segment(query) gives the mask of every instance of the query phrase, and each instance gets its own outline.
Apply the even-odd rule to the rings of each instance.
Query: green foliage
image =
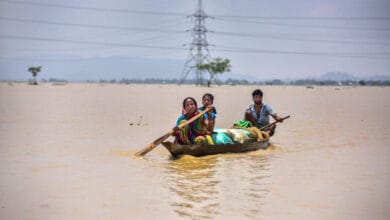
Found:
[[[37,85],[36,77],[41,70],[41,66],[37,66],[39,67],[29,67],[28,71],[31,72],[31,73],[34,78],[34,84]]]
[[[197,66],[198,69],[204,71],[204,70],[208,71],[210,77],[208,83],[208,87],[210,87],[211,82],[217,74],[222,74],[225,72],[229,72],[231,69],[230,60],[228,59],[223,59],[219,57],[214,59],[210,62],[209,63],[201,64]]]

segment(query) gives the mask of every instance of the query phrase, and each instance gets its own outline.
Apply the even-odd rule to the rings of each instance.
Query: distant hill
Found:
[[[317,78],[316,80],[323,81],[346,81],[350,80],[355,81],[361,80],[372,81],[388,81],[390,80],[390,76],[382,75],[377,75],[362,77],[357,77],[353,75],[348,73],[338,72],[330,72],[326,73]]]
[[[322,75],[318,78],[318,80],[323,81],[328,81],[326,80],[335,81],[340,81],[355,80],[359,80],[358,78],[350,74],[341,72],[329,72]]]
[[[390,81],[390,76],[382,75],[374,75],[376,76],[364,77],[363,76],[362,80],[366,80],[379,81]]]

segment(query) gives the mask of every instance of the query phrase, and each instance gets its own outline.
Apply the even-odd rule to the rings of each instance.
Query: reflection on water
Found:
[[[166,160],[167,152],[161,145],[143,158],[131,156],[136,152],[166,131],[175,118],[183,94],[199,97],[205,92],[203,87],[165,85],[161,87],[152,85],[112,85],[103,87],[91,84],[70,84],[61,88],[42,84],[37,87],[18,83],[11,86],[0,83],[0,219],[78,219],[157,219],[201,219],[384,219],[390,219],[390,87],[339,87],[319,86],[312,89],[296,86],[261,86],[267,95],[265,100],[280,111],[280,115],[290,114],[292,118],[280,124],[271,140],[277,148],[264,151],[199,158],[185,157],[178,160]],[[243,110],[251,100],[248,96],[257,86],[222,86],[211,90],[218,101],[218,127],[230,127],[233,119],[241,116]],[[133,122],[138,122],[140,112],[148,126],[128,126]],[[154,100],[158,93],[160,102],[143,102],[143,100]]]
[[[186,217],[192,219],[213,219],[217,217],[225,218],[235,218],[244,217],[254,219],[259,218],[264,199],[268,194],[270,185],[269,180],[270,174],[269,163],[270,154],[230,154],[202,157],[198,157],[185,156],[176,160],[171,160],[166,163],[166,168],[168,175],[168,187],[172,194],[170,203],[174,211],[181,217]]]
[[[177,160],[168,161],[166,168],[167,167],[169,174],[169,189],[176,195],[171,203],[171,205],[176,213],[180,216],[184,217],[185,216],[195,219],[203,218],[208,219],[218,214],[217,209],[219,205],[218,202],[218,193],[217,186],[219,182],[215,176],[216,171],[215,166],[217,161],[217,157],[213,156],[198,158],[189,156],[185,156]]]
[[[257,151],[252,154],[242,155],[228,155],[223,158],[219,167],[221,171],[220,177],[223,184],[221,184],[221,191],[224,195],[224,202],[223,209],[226,214],[226,217],[238,215],[234,213],[242,213],[235,218],[241,218],[244,216],[250,219],[257,219],[261,217],[261,209],[263,205],[263,202],[269,191],[270,185],[269,181],[271,174],[269,167],[270,163],[271,154],[261,154],[265,151]]]
[[[258,157],[252,156],[249,164],[248,165],[249,168],[243,176],[248,181],[248,187],[244,191],[249,200],[253,202],[248,208],[248,214],[250,217],[254,217],[260,214],[261,208],[263,206],[263,202],[269,191],[270,184],[267,179],[270,177],[270,171],[267,167],[267,157]]]

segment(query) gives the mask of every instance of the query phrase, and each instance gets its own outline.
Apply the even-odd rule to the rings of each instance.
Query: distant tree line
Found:
[[[259,81],[251,81],[243,79],[235,79],[229,78],[225,80],[218,79],[214,79],[215,85],[286,85],[309,86],[390,86],[390,80],[345,80],[341,81],[331,80],[324,80],[306,79],[292,80],[284,81],[279,79]],[[121,84],[181,84],[194,85],[196,80],[192,79],[187,79],[183,81],[179,79],[167,79],[157,78],[135,79],[131,79],[123,78],[118,80],[116,79],[107,80],[105,79],[95,80],[73,81],[72,82],[88,83]],[[43,78],[40,82],[47,83],[68,83],[68,80],[56,78],[51,78],[47,79]],[[34,79],[29,80],[31,84],[35,84],[36,82]],[[12,82],[8,80],[2,80],[6,81]],[[203,85],[207,87],[207,84]]]
[[[47,82],[62,83],[67,83],[68,81],[64,79],[53,78],[49,78],[47,81],[44,77],[42,80],[42,82],[46,83]]]
[[[379,80],[345,80],[341,81],[329,80],[296,80],[288,83],[288,84],[293,85],[319,85],[319,86],[323,85],[342,86],[366,86],[364,85],[371,86],[389,86],[390,84],[390,80],[381,81]]]
[[[390,86],[390,80],[383,81],[377,80],[346,80],[342,81],[328,80],[322,80],[304,79],[285,81],[278,79],[262,81],[252,81],[240,79],[232,79],[231,78],[224,80],[216,79],[215,81],[217,85],[286,85],[309,86],[307,85],[324,86]],[[111,80],[103,80],[95,81],[89,80],[85,82],[90,83],[105,83],[132,84],[188,84],[192,85],[195,83],[194,79],[187,79],[183,81],[179,79],[165,79],[157,78],[135,79],[128,79],[124,78],[120,80],[113,79]],[[207,84],[204,85],[207,86]]]
[[[283,81],[278,79],[259,81],[251,81],[243,79],[239,80],[230,78],[226,80],[219,80],[216,75],[220,75],[231,70],[230,60],[218,57],[207,63],[201,64],[197,66],[198,69],[209,73],[209,78],[206,85],[210,88],[212,81],[218,85],[281,85],[316,86],[328,85],[333,86],[390,86],[390,80],[343,80],[339,81],[335,80],[327,80],[305,79]],[[199,84],[193,79],[187,79],[183,80],[179,79],[165,79],[157,78],[135,79],[128,79],[124,78],[120,80],[113,79],[109,80],[101,79],[99,81],[89,80],[84,81],[87,83],[106,83],[117,84],[115,83],[124,84],[195,84]],[[31,66],[26,70],[33,75],[33,80],[29,80],[30,84],[37,85],[36,77],[41,70],[43,66]],[[62,79],[51,78],[48,80],[43,78],[41,82],[66,83],[69,81]]]

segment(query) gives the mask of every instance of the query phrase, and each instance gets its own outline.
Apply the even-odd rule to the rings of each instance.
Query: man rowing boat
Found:
[[[248,109],[245,111],[245,115],[244,120],[250,121],[251,122],[253,126],[255,126],[260,129],[261,128],[265,126],[270,124],[270,117],[268,116],[272,116],[277,122],[283,122],[283,119],[279,117],[273,109],[268,105],[262,102],[263,94],[263,92],[259,89],[257,89],[252,92],[252,97],[254,104],[250,105]],[[267,130],[268,131],[270,136],[271,136],[275,133],[276,124],[273,125],[268,127]]]

